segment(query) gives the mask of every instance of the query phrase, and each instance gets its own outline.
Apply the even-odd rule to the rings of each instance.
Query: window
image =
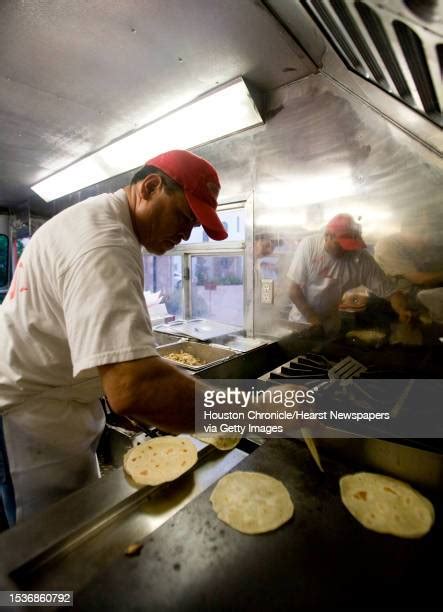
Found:
[[[244,326],[244,251],[245,229],[245,209],[243,204],[230,205],[219,208],[218,213],[229,236],[224,242],[211,240],[202,227],[194,228],[188,241],[181,243],[169,254],[158,257],[144,252],[145,294],[160,292],[169,315],[173,315],[177,318],[205,318],[224,323],[240,326]]]
[[[185,245],[209,242],[213,245],[222,244],[224,245],[230,242],[244,240],[245,236],[245,208],[236,206],[238,207],[223,210],[219,208],[218,211],[219,216],[225,229],[228,233],[228,238],[221,243],[210,239],[202,227],[193,228],[189,240],[181,243],[181,246]]]
[[[0,287],[6,286],[8,284],[9,276],[9,240],[7,236],[3,234],[0,234]]]
[[[243,268],[243,255],[191,255],[191,318],[201,317],[229,324],[242,326],[244,322]]]
[[[148,304],[156,299],[165,304],[168,314],[173,315],[177,318],[183,318],[184,314],[183,293],[182,260],[181,255],[170,255],[156,256],[145,253],[143,256],[144,272],[144,283],[145,295]],[[159,294],[157,298],[148,293]]]

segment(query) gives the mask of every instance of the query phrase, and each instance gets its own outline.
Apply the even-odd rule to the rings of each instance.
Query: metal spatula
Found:
[[[334,365],[328,372],[329,379],[333,380],[340,379],[344,379],[353,378],[368,370],[368,369],[352,357],[348,356],[343,359]]]
[[[316,445],[315,440],[311,437],[309,429],[305,428],[301,428],[301,433],[308,449],[310,453],[316,464],[321,472],[324,472],[324,468],[322,466],[319,454]]]
[[[348,356],[336,364],[328,370],[328,375],[330,380],[353,378],[368,370],[368,369],[352,357]],[[309,428],[301,428],[301,432],[304,440],[314,460],[320,471],[324,472],[316,445],[314,439],[311,437]]]

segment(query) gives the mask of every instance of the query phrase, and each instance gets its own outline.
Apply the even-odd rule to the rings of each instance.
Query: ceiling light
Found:
[[[150,158],[164,151],[175,149],[189,149],[225,136],[264,123],[243,78],[239,78],[162,117],[144,127],[88,156],[32,186],[32,190],[48,202],[65,195],[141,166]]]

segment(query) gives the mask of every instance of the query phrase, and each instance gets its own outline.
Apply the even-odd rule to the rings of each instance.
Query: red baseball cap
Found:
[[[220,189],[220,182],[215,168],[206,160],[186,150],[171,150],[148,160],[145,165],[154,166],[166,174],[182,187],[187,201],[194,214],[205,230],[209,237],[215,240],[224,240],[229,236],[216,213],[217,199]]]
[[[353,251],[363,249],[367,246],[363,240],[361,234],[361,225],[356,222],[350,214],[338,214],[329,221],[326,227],[326,231],[334,234],[337,241],[344,250],[349,251]]]

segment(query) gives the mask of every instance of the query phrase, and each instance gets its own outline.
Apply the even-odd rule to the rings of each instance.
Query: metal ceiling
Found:
[[[26,204],[39,214],[48,208],[30,189],[30,185],[225,82],[240,75],[265,93],[319,71],[342,88],[346,96],[355,96],[440,157],[443,149],[443,132],[439,126],[443,104],[441,78],[443,67],[443,0],[117,0],[0,0],[0,208],[14,208]],[[417,36],[422,47],[424,60],[430,73],[425,77],[417,57]],[[358,62],[354,65],[340,46],[344,43]],[[336,38],[321,17],[333,20]],[[378,26],[382,23],[389,45]]]
[[[94,0],[0,0],[0,206],[11,208],[34,197],[29,186],[67,165],[224,82],[241,75],[258,88],[268,91],[317,71],[314,64],[260,2],[251,0]]]

